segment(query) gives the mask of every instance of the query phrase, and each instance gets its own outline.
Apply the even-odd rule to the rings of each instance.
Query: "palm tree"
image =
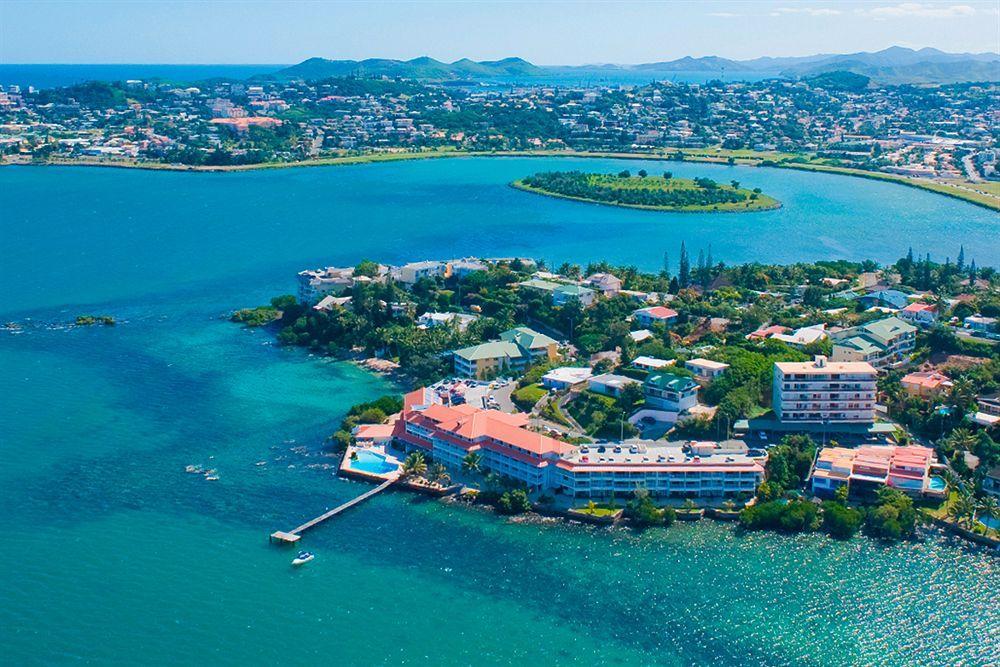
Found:
[[[976,504],[971,496],[963,493],[957,496],[948,510],[948,515],[953,519],[961,526],[963,525],[967,527],[971,525],[976,509]]]
[[[428,467],[423,454],[419,452],[412,452],[403,462],[402,470],[405,477],[422,477],[426,475]]]
[[[735,503],[731,500],[726,500],[722,505],[723,509],[728,512],[733,512],[737,507]]]
[[[978,507],[982,517],[992,519],[995,521],[1000,521],[1000,502],[993,496],[987,495],[984,499],[979,502]]]
[[[947,439],[948,443],[957,455],[958,453],[971,450],[977,444],[977,438],[968,429],[962,428],[956,428]]]
[[[683,506],[684,510],[690,512],[697,510],[697,504],[691,499],[689,498],[685,500]]]
[[[445,486],[450,483],[451,479],[445,466],[439,463],[435,463],[428,468],[428,476],[431,481],[440,485]]]
[[[481,471],[481,463],[482,457],[478,452],[472,451],[467,454],[463,459],[462,464],[462,469],[466,472],[473,473],[477,473]]]

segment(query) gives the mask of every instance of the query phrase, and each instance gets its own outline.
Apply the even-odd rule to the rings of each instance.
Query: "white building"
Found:
[[[584,383],[590,379],[593,372],[591,368],[587,367],[559,367],[551,370],[543,376],[541,382],[543,386],[549,389],[561,390]]]
[[[874,422],[874,413],[877,370],[868,362],[844,362],[828,361],[826,357],[819,355],[811,362],[775,362],[773,384],[773,410],[780,421],[787,423],[855,423],[870,424]]]
[[[693,372],[698,379],[710,381],[721,375],[729,368],[729,364],[724,363],[702,358],[697,358],[686,361],[684,366],[689,370]]]

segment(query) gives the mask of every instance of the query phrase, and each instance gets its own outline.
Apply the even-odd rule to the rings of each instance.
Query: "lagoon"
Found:
[[[337,478],[322,445],[351,404],[396,390],[384,380],[347,365],[274,346],[267,332],[246,330],[223,320],[225,312],[294,289],[294,272],[305,266],[356,261],[365,256],[391,261],[469,254],[536,254],[554,261],[612,259],[654,269],[685,240],[690,249],[708,245],[724,261],[789,261],[833,257],[895,259],[907,246],[955,255],[960,238],[979,264],[999,263],[995,214],[954,200],[894,185],[836,176],[742,168],[670,163],[675,175],[716,174],[776,193],[786,208],[747,216],[648,213],[589,206],[518,193],[505,183],[543,168],[622,169],[616,160],[466,159],[230,174],[195,174],[73,168],[0,168],[0,315],[23,324],[23,333],[0,332],[0,454],[0,591],[0,644],[9,663],[191,664],[306,663],[564,664],[886,665],[989,664],[1000,661],[1000,561],[980,548],[936,536],[888,547],[860,538],[842,544],[820,536],[737,535],[731,525],[706,522],[643,532],[515,521],[402,493],[381,494],[305,537],[317,560],[293,571],[291,551],[268,545],[267,535],[356,495],[367,485]],[[112,314],[116,327],[65,326],[84,311]],[[218,482],[184,472],[186,464],[218,469]],[[939,247],[945,234],[956,249]]]

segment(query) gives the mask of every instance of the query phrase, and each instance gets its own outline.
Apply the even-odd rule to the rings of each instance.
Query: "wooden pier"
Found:
[[[296,543],[301,537],[302,533],[362,502],[386,489],[397,481],[398,477],[394,476],[374,488],[349,501],[338,506],[290,531],[276,531],[270,535],[271,542]]]

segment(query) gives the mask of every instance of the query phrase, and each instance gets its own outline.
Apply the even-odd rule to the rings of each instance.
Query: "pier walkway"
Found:
[[[298,542],[302,533],[381,492],[396,482],[398,477],[394,476],[378,486],[332,509],[289,531],[276,531],[270,535],[271,541],[290,543]]]

